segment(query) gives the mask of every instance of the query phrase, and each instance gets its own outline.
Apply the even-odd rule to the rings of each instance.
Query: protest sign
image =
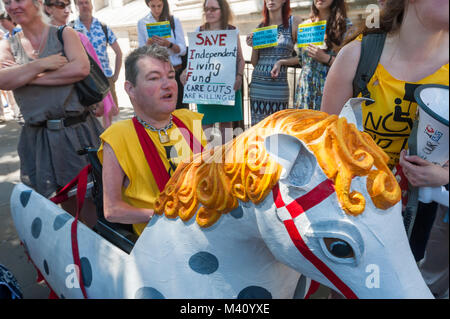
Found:
[[[186,84],[184,88],[183,102],[187,103],[208,104],[235,105],[235,92],[233,88],[235,83],[236,73],[237,43],[237,30],[222,30],[220,31],[210,31],[194,32],[188,33],[189,48],[188,55],[188,62],[186,70]]]
[[[168,21],[162,21],[164,22],[150,23],[146,24],[147,32],[149,38],[151,38],[155,35],[159,36],[163,38],[170,38],[171,36],[171,29],[170,22]]]
[[[323,45],[324,43],[326,28],[326,20],[313,23],[300,24],[298,27],[297,45],[299,48],[308,46],[309,44],[318,45]]]
[[[253,43],[253,49],[260,49],[269,47],[273,47],[278,45],[278,26],[276,25],[260,28],[253,30],[253,35],[252,39]]]

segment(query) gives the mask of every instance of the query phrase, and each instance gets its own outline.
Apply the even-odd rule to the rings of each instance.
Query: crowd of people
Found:
[[[234,106],[199,104],[195,113],[183,101],[183,87],[186,82],[184,58],[188,52],[181,20],[171,15],[168,0],[144,0],[150,12],[137,23],[139,48],[131,52],[125,60],[125,88],[136,115],[131,119],[112,123],[112,117],[119,112],[117,96],[114,88],[122,66],[122,52],[112,29],[92,16],[92,0],[74,0],[79,16],[74,21],[68,21],[71,10],[71,0],[3,0],[6,11],[0,18],[6,34],[0,34],[0,88],[6,104],[17,109],[17,116],[24,119],[18,147],[21,181],[48,198],[69,182],[88,163],[86,158],[77,154],[78,149],[85,147],[99,148],[98,156],[103,165],[104,215],[109,222],[131,224],[138,236],[154,214],[153,208],[158,195],[179,163],[197,151],[181,131],[188,131],[192,140],[205,148],[209,138],[202,132],[219,122],[223,144],[227,142],[225,130],[243,119],[242,92],[245,61],[238,39],[236,64],[228,67],[236,70]],[[349,19],[345,0],[311,0],[310,17],[303,21],[292,13],[289,0],[264,0],[261,22],[255,28],[277,26],[278,45],[256,50],[253,46],[253,33],[246,35],[246,44],[252,48],[250,61],[254,68],[249,89],[251,124],[254,125],[275,112],[292,107],[318,110],[338,115],[347,100],[361,95],[361,91],[355,91],[354,82],[361,55],[361,46],[372,39],[371,35],[382,35],[384,40],[376,68],[364,88],[375,102],[363,104],[363,122],[369,124],[368,117],[386,119],[395,113],[392,121],[376,127],[365,126],[376,142],[388,136],[392,139],[387,145],[379,144],[390,157],[390,169],[402,170],[412,186],[440,186],[449,184],[448,164],[443,167],[406,153],[408,138],[416,115],[417,103],[409,98],[413,95],[410,90],[422,84],[449,84],[448,1],[430,0],[392,0],[378,1],[382,8],[379,27],[357,29]],[[423,225],[425,236],[410,244],[436,297],[448,297],[448,260],[442,259],[442,253],[448,254],[448,208],[423,206],[419,214],[435,215],[434,224]],[[88,108],[80,104],[73,85],[90,73],[88,54],[99,64],[109,81],[111,90],[104,100]],[[236,30],[239,39],[239,30],[232,23],[233,14],[227,0],[204,0],[203,5],[204,23],[194,31]],[[323,45],[296,46],[299,25],[327,20],[326,34]],[[290,89],[287,78],[287,67],[297,65],[301,67],[294,106],[289,105]],[[171,37],[148,36],[146,24],[170,21]],[[88,226],[93,227],[96,217],[89,213],[90,203],[80,217]],[[107,51],[108,44],[115,53],[114,71],[110,66]],[[74,214],[76,202],[67,202],[63,208]],[[62,32],[63,42],[58,40],[58,30],[65,25]],[[201,121],[203,130],[196,129],[194,122]],[[3,103],[0,103],[0,124],[3,119]],[[95,117],[103,116],[102,125]],[[183,146],[176,145],[181,139]]]

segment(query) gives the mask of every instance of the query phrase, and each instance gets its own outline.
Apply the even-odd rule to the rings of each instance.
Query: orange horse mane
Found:
[[[273,134],[280,133],[292,135],[303,141],[314,154],[325,175],[334,182],[337,195],[342,208],[346,213],[355,216],[361,214],[365,208],[365,198],[360,192],[350,190],[352,179],[356,176],[367,176],[367,190],[375,206],[384,210],[396,204],[401,199],[401,192],[397,182],[387,165],[388,157],[375,143],[368,134],[358,131],[356,127],[345,119],[319,111],[289,109],[275,113],[241,134],[232,141],[192,157],[190,162],[181,162],[156,202],[155,212],[160,215],[164,212],[169,219],[179,217],[184,221],[189,221],[196,213],[196,222],[202,227],[208,227],[214,224],[220,217],[238,207],[238,200],[258,204],[266,197],[280,179],[281,167],[264,149],[264,138]]]

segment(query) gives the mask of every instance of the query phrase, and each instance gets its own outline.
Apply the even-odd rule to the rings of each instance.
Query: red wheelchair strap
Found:
[[[76,185],[78,185],[76,199],[77,197],[77,208],[75,217],[71,225],[71,239],[73,259],[78,271],[77,272],[78,279],[80,287],[84,298],[88,299],[82,276],[82,271],[77,238],[77,228],[79,216],[83,206],[87,189],[87,178],[92,166],[89,164],[82,169],[78,175],[57,193],[54,197],[50,198],[51,201],[58,204],[64,201],[68,198],[67,193]]]

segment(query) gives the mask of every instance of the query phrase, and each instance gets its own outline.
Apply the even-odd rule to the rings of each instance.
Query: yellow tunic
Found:
[[[101,136],[102,144],[98,152],[99,159],[103,164],[103,143],[106,142],[112,147],[120,165],[131,183],[126,187],[122,187],[122,199],[127,203],[132,206],[140,208],[149,208],[153,209],[156,199],[159,194],[159,190],[144,154],[132,121],[133,120],[129,119],[112,124]],[[172,175],[176,167],[182,160],[187,159],[191,156],[192,152],[187,142],[175,124],[173,124],[172,128],[167,131],[170,138],[170,142],[163,144],[160,143],[158,133],[147,129],[146,130],[156,147],[160,156],[170,176]],[[199,141],[205,146],[206,142],[201,126],[201,122],[203,115],[184,109],[174,110],[173,114],[183,122]],[[133,224],[134,231],[140,236],[147,223]]]
[[[378,66],[367,87],[375,103],[367,106],[365,102],[362,109],[363,113],[364,131],[372,136],[375,141],[390,157],[389,163],[389,167],[392,168],[399,162],[399,154],[401,150],[407,148],[407,141],[410,134],[413,123],[416,117],[417,105],[414,96],[414,90],[419,86],[423,84],[436,84],[449,85],[449,64],[447,63],[435,72],[417,82],[407,82],[396,79],[379,63]],[[362,37],[357,38],[360,42]]]

